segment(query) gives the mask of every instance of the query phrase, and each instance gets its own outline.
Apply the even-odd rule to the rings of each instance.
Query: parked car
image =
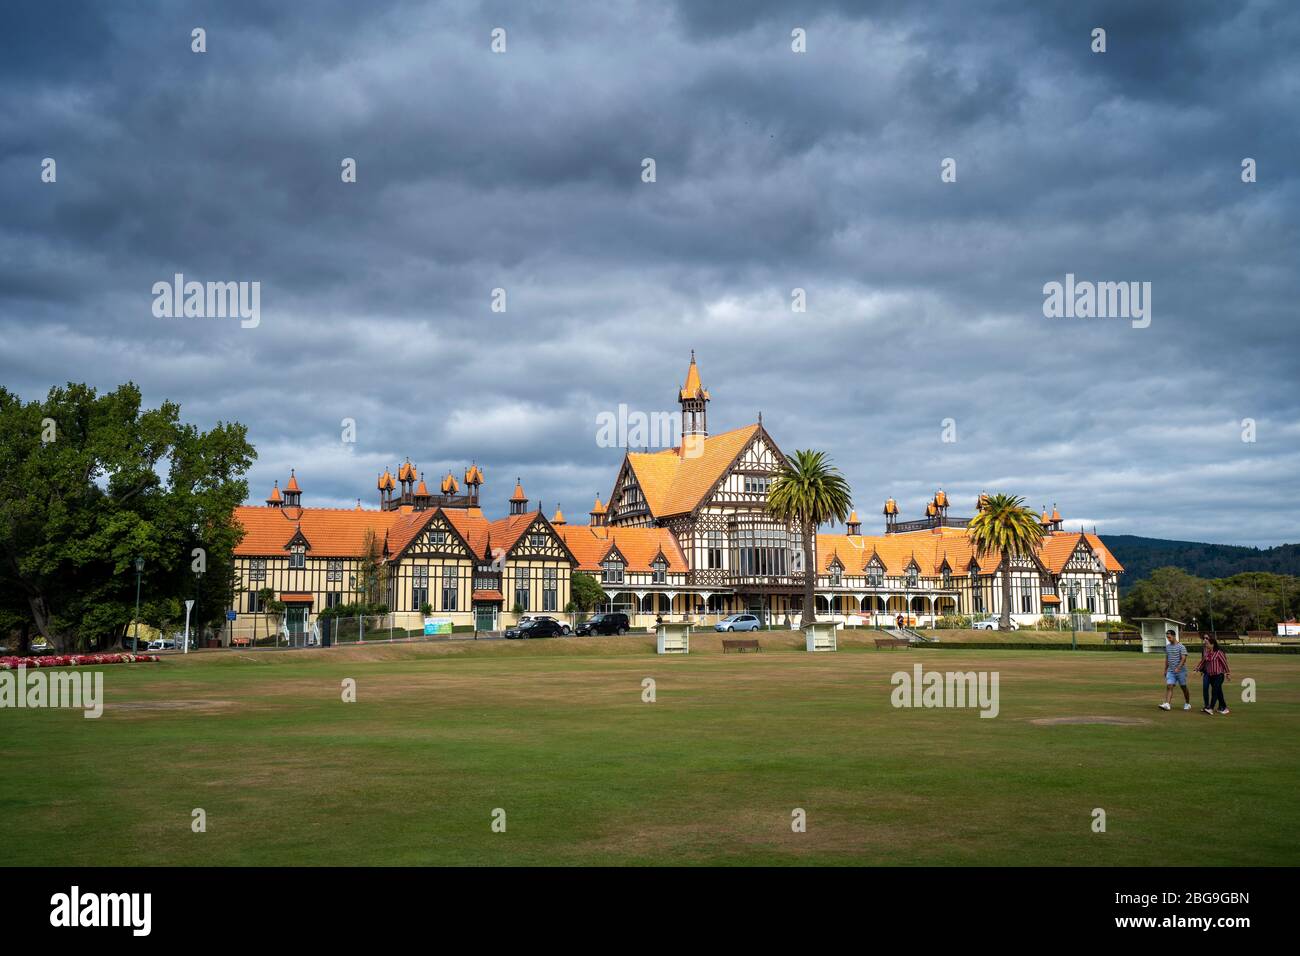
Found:
[[[44,638],[40,637],[31,642],[29,646],[31,652],[42,654],[50,653],[53,649],[51,644]]]
[[[723,632],[744,631],[757,631],[760,627],[760,620],[755,614],[741,613],[729,615],[716,623],[715,631]]]
[[[575,628],[578,635],[621,635],[627,633],[630,627],[630,622],[627,614],[620,612],[602,612]]]
[[[566,636],[570,634],[569,626],[551,618],[543,617],[535,617],[505,631],[505,638],[510,639],[527,639]]]
[[[999,620],[996,618],[987,618],[973,622],[972,627],[977,630],[999,630]],[[1018,623],[1013,619],[1010,623],[1010,630],[1015,631],[1019,629]]]
[[[176,650],[178,645],[175,640],[168,638],[160,638],[152,641],[148,644],[146,650],[151,651]]]

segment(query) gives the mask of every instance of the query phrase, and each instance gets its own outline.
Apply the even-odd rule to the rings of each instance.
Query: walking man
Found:
[[[1187,682],[1187,652],[1185,646],[1180,643],[1174,630],[1169,628],[1166,632],[1166,645],[1165,649],[1166,663],[1164,670],[1166,687],[1165,700],[1160,705],[1160,709],[1168,711],[1171,707],[1174,685],[1181,686],[1184,702],[1183,711],[1191,710],[1190,698]]]

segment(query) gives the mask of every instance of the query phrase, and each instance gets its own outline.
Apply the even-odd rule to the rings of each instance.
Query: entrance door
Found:
[[[475,606],[475,629],[479,631],[491,631],[495,629],[495,608],[490,605],[484,605],[480,604]]]
[[[291,646],[301,646],[304,642],[304,633],[306,629],[308,607],[289,605],[286,609],[286,624],[288,629]]]

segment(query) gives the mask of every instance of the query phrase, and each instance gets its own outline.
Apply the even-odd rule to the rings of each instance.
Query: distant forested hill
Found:
[[[1125,567],[1126,573],[1121,577],[1122,591],[1127,592],[1136,582],[1149,576],[1155,568],[1169,566],[1181,568],[1198,577],[1210,579],[1224,578],[1244,572],[1257,571],[1300,576],[1300,544],[1286,544],[1266,549],[1241,546],[1200,543],[1150,538],[1130,535],[1102,535],[1103,541]]]

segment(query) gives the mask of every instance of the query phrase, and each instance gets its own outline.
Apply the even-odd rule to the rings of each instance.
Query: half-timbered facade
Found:
[[[324,607],[361,602],[368,569],[378,563],[386,571],[385,599],[399,626],[414,628],[429,614],[486,631],[513,622],[518,614],[562,614],[569,604],[572,571],[590,573],[607,594],[606,608],[627,611],[641,625],[657,618],[711,620],[731,612],[752,611],[779,625],[801,613],[804,568],[800,530],[767,514],[767,493],[786,459],[761,421],[711,436],[706,419],[710,399],[693,356],[679,391],[682,444],[658,451],[627,451],[606,504],[598,495],[585,524],[569,524],[558,510],[550,521],[530,504],[518,480],[502,519],[488,519],[479,505],[484,472],[474,463],[459,480],[449,472],[431,491],[410,460],[378,477],[379,509],[305,508],[295,472],[282,491],[277,483],[264,505],[236,509],[246,534],[236,550],[235,634],[249,636],[272,625],[262,611],[263,592],[285,605],[285,625],[291,630],[307,628]],[[899,618],[925,624],[945,615],[1000,614],[1002,555],[976,553],[967,534],[968,519],[950,516],[949,496],[939,489],[916,520],[901,520],[898,502],[890,497],[883,506],[884,534],[864,536],[856,511],[842,534],[818,533],[814,542],[817,613],[822,617],[882,624]],[[1097,618],[1118,618],[1118,578],[1124,569],[1095,534],[1066,531],[1057,509],[1042,512],[1043,541],[1036,554],[1011,560],[1011,613],[1021,624],[1071,609],[1088,610]]]

